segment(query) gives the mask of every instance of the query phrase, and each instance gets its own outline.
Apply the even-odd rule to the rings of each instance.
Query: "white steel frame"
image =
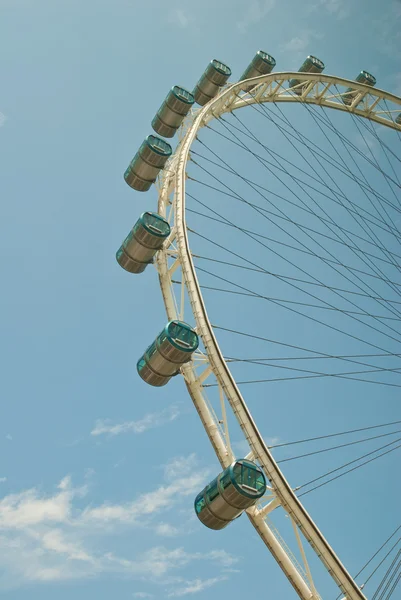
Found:
[[[184,365],[181,370],[190,395],[217,456],[224,469],[234,460],[229,437],[225,401],[229,404],[249,445],[248,457],[258,462],[263,469],[270,484],[268,502],[248,509],[246,514],[302,600],[318,600],[320,596],[316,590],[311,571],[307,561],[300,533],[307,540],[347,599],[352,600],[366,600],[360,588],[349,574],[288,483],[274,459],[260,433],[225,361],[210,323],[193,262],[187,234],[185,211],[186,164],[190,157],[190,149],[200,128],[221,115],[251,104],[270,102],[304,102],[349,112],[401,131],[401,126],[395,123],[395,117],[401,110],[401,98],[380,90],[352,81],[332,76],[294,72],[269,74],[227,86],[204,107],[193,112],[185,121],[180,132],[180,144],[158,180],[159,191],[158,212],[169,219],[172,229],[171,235],[157,256],[156,263],[168,319],[184,319],[184,303],[189,304],[206,353],[198,352],[191,363]],[[296,540],[304,565],[300,565],[284,541],[268,520],[268,515],[278,506],[282,507],[292,521]],[[214,375],[220,391],[221,419],[217,416],[206,396],[204,382]],[[344,104],[340,98],[349,87],[357,93],[350,107]],[[181,275],[181,291],[176,299],[173,274]],[[251,94],[243,91],[250,83],[254,84]],[[289,83],[292,78],[300,82],[291,89]],[[294,88],[299,88],[300,95],[293,92]]]

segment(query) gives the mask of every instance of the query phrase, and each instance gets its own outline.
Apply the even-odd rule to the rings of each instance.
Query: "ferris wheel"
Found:
[[[152,122],[156,134],[147,137],[125,173],[125,181],[136,191],[147,191],[155,182],[158,189],[158,211],[143,213],[117,253],[117,260],[124,269],[132,273],[140,273],[152,262],[156,265],[167,316],[167,324],[137,362],[137,371],[144,381],[155,386],[164,386],[174,375],[181,374],[203,425],[223,470],[195,499],[195,510],[200,522],[212,529],[222,529],[244,512],[302,600],[320,599],[304,546],[306,539],[346,599],[365,599],[364,593],[337,556],[285,477],[261,434],[240,390],[240,386],[230,369],[230,360],[222,352],[209,315],[191,246],[187,218],[187,183],[189,162],[199,163],[199,154],[193,149],[201,131],[220,121],[224,126],[226,116],[239,114],[248,108],[262,113],[267,105],[276,106],[292,103],[311,109],[318,107],[343,113],[362,127],[364,122],[392,129],[395,135],[401,136],[401,98],[374,87],[376,79],[363,70],[354,81],[324,74],[324,63],[319,59],[309,55],[298,72],[273,72],[275,59],[260,50],[238,82],[228,84],[231,68],[216,60],[211,61],[192,93],[178,86],[172,88]],[[244,126],[231,132],[230,142],[255,156],[255,144],[260,147],[262,142]],[[272,514],[281,507],[293,526],[293,539],[284,541],[271,523]],[[231,446],[231,418],[236,420],[248,451],[238,459]],[[388,221],[371,215],[368,227],[374,222],[396,238],[397,228],[387,206]],[[261,187],[240,174],[238,185],[251,185],[261,195]],[[373,188],[359,173],[353,179],[365,188],[365,196]],[[179,142],[175,151],[164,138],[172,138],[177,131]],[[393,255],[381,247],[383,259],[393,265]],[[291,134],[291,121],[280,120],[286,134]],[[237,175],[223,160],[219,166],[231,175]],[[208,393],[213,385],[218,403],[211,402]],[[225,193],[233,197],[239,193],[225,184]],[[376,321],[390,329],[389,321],[373,315]],[[245,225],[236,229],[255,237]],[[396,285],[387,274],[386,283],[393,290]],[[255,208],[259,218],[265,216],[260,206]],[[289,547],[295,545],[300,561]],[[240,133],[248,138],[246,144],[238,137]],[[243,193],[241,203],[250,204]],[[242,294],[249,294],[249,288],[242,287]],[[377,236],[369,237],[379,246]],[[228,217],[219,215],[230,226]],[[259,159],[265,169],[266,159]],[[340,192],[335,196],[343,203]],[[337,227],[332,218],[329,226]],[[340,166],[347,177],[346,166]],[[360,277],[355,268],[354,277]]]

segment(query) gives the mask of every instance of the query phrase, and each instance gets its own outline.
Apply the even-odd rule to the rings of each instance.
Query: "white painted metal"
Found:
[[[160,180],[159,213],[165,216],[171,203],[170,197],[173,192],[174,240],[181,272],[198,332],[205,348],[210,369],[228,401],[250,447],[252,454],[262,467],[271,484],[275,499],[261,510],[255,507],[248,509],[248,517],[275,558],[299,595],[304,600],[318,598],[309,568],[306,579],[282,543],[265,521],[266,515],[278,505],[282,506],[293,522],[297,533],[301,531],[347,598],[351,600],[364,600],[365,596],[344,567],[295,494],[284,477],[264,441],[230,372],[219,347],[207,314],[197,278],[188,241],[185,216],[185,194],[186,166],[190,149],[199,129],[222,114],[256,103],[273,102],[298,102],[315,104],[356,114],[395,129],[401,129],[395,122],[395,117],[401,110],[401,99],[389,93],[352,81],[320,74],[291,73],[273,73],[228,86],[213,100],[187,118],[183,126],[181,142]],[[198,376],[193,364],[188,363],[181,369],[189,392],[221,465],[226,468],[232,459],[229,437],[225,442],[219,425],[209,408],[203,392],[204,375]],[[172,287],[169,265],[170,247],[166,244],[163,251],[158,254],[157,265],[163,297],[169,319],[176,318],[178,310]],[[341,102],[341,95],[348,87],[359,93],[349,107]],[[305,86],[300,96],[294,94],[288,84],[289,80],[295,78]],[[241,87],[254,83],[252,94],[241,93]],[[224,413],[223,419],[225,430],[228,426]]]

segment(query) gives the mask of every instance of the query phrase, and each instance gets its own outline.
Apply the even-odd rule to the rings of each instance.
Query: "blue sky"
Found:
[[[142,210],[156,208],[156,189],[138,195],[123,182],[122,174],[144,137],[150,133],[150,121],[172,84],[192,88],[211,57],[231,65],[234,79],[239,75],[259,48],[275,55],[278,70],[296,70],[309,52],[325,60],[327,73],[352,78],[363,68],[375,73],[379,87],[401,95],[401,2],[380,4],[367,0],[257,1],[175,2],[120,0],[103,2],[0,0],[0,69],[2,80],[0,100],[1,218],[0,255],[3,284],[1,297],[2,413],[0,431],[0,588],[9,600],[95,597],[102,600],[114,595],[120,599],[182,597],[238,598],[262,591],[277,597],[294,597],[294,592],[244,517],[221,533],[207,531],[194,519],[192,498],[220,469],[180,377],[161,390],[148,387],[136,376],[135,361],[164,324],[165,314],[154,268],[135,279],[119,268],[114,253]],[[246,399],[266,439],[285,441],[401,419],[398,391],[348,381],[346,386],[314,380],[298,385],[293,382],[248,388]],[[356,572],[395,527],[400,487],[394,476],[399,462],[394,452],[389,459],[305,497],[306,506],[351,572]],[[237,297],[227,304],[212,292],[205,294],[211,313],[233,324],[241,307]],[[286,472],[293,486],[350,456],[345,453],[305,468],[305,475],[289,462]],[[324,574],[318,573],[319,591],[336,594]],[[241,345],[242,355],[263,352],[262,345]],[[231,338],[220,335],[222,346],[234,352]],[[281,322],[270,320],[277,338]],[[289,320],[286,332],[299,326]],[[213,134],[202,139],[213,145]]]

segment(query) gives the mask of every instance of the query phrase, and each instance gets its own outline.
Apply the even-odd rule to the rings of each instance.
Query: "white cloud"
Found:
[[[288,40],[288,41],[281,44],[280,49],[281,51],[291,53],[297,61],[299,56],[305,54],[315,54],[313,47],[316,41],[321,40],[323,36],[320,32],[308,30],[300,30],[297,35]]]
[[[216,577],[208,579],[204,580],[198,579],[186,582],[185,586],[179,588],[169,593],[167,597],[180,597],[191,594],[197,593],[211,587],[212,586],[227,579],[226,577]]]
[[[0,483],[3,483],[7,481],[7,477],[0,477]]]
[[[97,576],[101,572],[120,573],[139,580],[147,577],[160,584],[170,585],[184,579],[170,575],[192,562],[207,561],[220,570],[234,565],[238,560],[223,549],[211,549],[208,553],[188,552],[183,547],[173,548],[156,546],[130,557],[122,557],[110,552],[107,537],[111,535],[115,538],[119,530],[115,527],[124,524],[123,532],[127,532],[127,526],[153,529],[154,533],[168,537],[178,532],[173,525],[160,521],[152,525],[152,518],[175,506],[185,497],[195,495],[205,482],[206,471],[192,470],[197,461],[192,454],[190,457],[177,457],[166,466],[165,471],[173,480],[139,496],[131,502],[79,508],[74,501],[88,491],[85,487],[74,488],[69,477],[63,478],[52,493],[46,493],[34,488],[5,496],[0,503],[0,570],[7,574],[7,582],[2,578],[0,585],[14,586],[27,582],[50,582]],[[198,581],[187,583],[187,587],[198,587]]]
[[[98,507],[85,509],[82,516],[82,521],[96,523],[101,525],[112,522],[117,523],[143,524],[143,518],[159,512],[164,509],[168,510],[174,506],[183,496],[194,495],[201,489],[205,479],[205,472],[200,471],[175,480],[168,485],[162,485],[153,491],[141,495],[135,501],[123,504],[104,504]]]
[[[142,433],[150,429],[158,427],[173,421],[180,415],[180,411],[176,405],[173,405],[157,413],[149,413],[139,420],[135,421],[128,421],[113,425],[106,420],[97,420],[94,428],[91,432],[91,435],[96,436],[104,434],[108,434],[112,436],[124,433],[132,432],[137,434]]]
[[[133,594],[133,597],[138,598],[144,599],[148,598],[152,598],[153,596],[153,594],[151,594],[144,592],[137,592]]]
[[[168,537],[172,537],[178,534],[179,530],[175,527],[170,524],[161,522],[163,523],[156,524],[155,531],[158,535]]]
[[[193,452],[192,454],[186,457],[177,457],[170,460],[164,467],[164,474],[166,479],[169,480],[184,476],[193,471],[196,467],[197,462],[196,457]]]
[[[0,501],[0,530],[9,528],[20,529],[41,523],[60,523],[66,521],[70,514],[73,491],[67,487],[69,480],[64,479],[59,485],[60,492],[53,496],[47,497],[38,497],[38,493],[34,488],[17,494],[12,494],[7,496]]]
[[[170,12],[169,21],[171,23],[177,25],[181,28],[187,28],[193,19],[187,12],[180,8],[176,8]]]
[[[6,120],[6,116],[1,112],[0,113],[0,126],[1,128],[4,124]]]
[[[237,22],[237,26],[239,30],[243,33],[247,31],[250,26],[256,23],[260,23],[267,15],[267,14],[271,12],[275,6],[275,0],[251,0],[251,2],[242,6],[246,7],[246,11],[240,21]]]
[[[323,9],[326,10],[329,15],[337,18],[338,19],[342,19],[346,18],[349,14],[349,3],[342,0],[319,0],[313,4],[309,6],[309,11],[315,11]]]

